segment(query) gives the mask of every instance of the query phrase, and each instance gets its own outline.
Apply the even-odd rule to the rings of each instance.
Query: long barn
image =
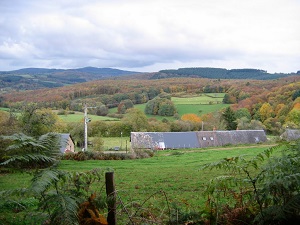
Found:
[[[230,131],[207,131],[185,132],[131,132],[131,147],[135,149],[139,148],[148,149],[171,149],[194,148],[201,148],[215,146],[221,146],[229,144],[235,145],[240,144],[246,144],[266,142],[267,138],[264,130],[234,130]]]

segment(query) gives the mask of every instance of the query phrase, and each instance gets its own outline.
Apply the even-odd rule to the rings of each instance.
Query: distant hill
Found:
[[[267,71],[255,69],[231,69],[198,67],[190,68],[183,68],[168,70],[161,70],[158,72],[146,73],[142,73],[109,68],[83,67],[85,68],[71,69],[57,69],[35,68],[27,68],[11,71],[0,71],[0,94],[7,93],[16,90],[35,90],[45,88],[52,88],[59,87],[96,80],[110,79],[117,80],[133,80],[131,79],[147,80],[182,77],[218,79],[241,79],[264,80],[269,80],[296,75],[296,76],[300,75],[300,70],[295,73],[267,73]]]
[[[221,68],[212,68],[196,67],[194,68],[180,68],[176,70],[161,70],[153,75],[150,79],[159,79],[175,77],[197,77],[213,79],[244,79],[267,80],[276,79],[280,78],[295,75],[300,75],[299,71],[296,73],[267,73],[267,71],[255,69],[233,69],[229,70]]]
[[[44,88],[48,88],[59,87],[73,84],[86,82],[94,80],[113,78],[120,76],[139,74],[139,72],[119,70],[119,69],[106,68],[84,67],[85,68],[71,69],[56,69],[34,68],[27,68],[11,71],[0,71],[0,93],[9,92],[13,90],[34,90]]]

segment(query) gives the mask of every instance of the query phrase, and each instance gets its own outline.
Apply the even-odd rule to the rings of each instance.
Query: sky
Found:
[[[65,69],[78,68],[90,66],[102,68],[113,68],[144,72],[156,72],[163,69],[174,69],[186,67],[210,67],[231,69],[240,68],[252,68],[265,70],[271,73],[285,73],[296,72],[300,70],[300,0],[42,0],[0,0],[0,71],[5,71],[31,67]]]

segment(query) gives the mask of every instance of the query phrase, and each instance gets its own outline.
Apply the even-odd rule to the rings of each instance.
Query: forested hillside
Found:
[[[151,79],[158,79],[176,77],[198,77],[214,79],[254,79],[263,80],[276,79],[293,75],[300,74],[300,70],[296,73],[291,73],[287,74],[285,73],[274,73],[276,74],[267,73],[267,71],[255,69],[233,69],[229,70],[221,68],[200,68],[194,67],[196,68],[180,68],[176,70],[162,70],[152,76]]]
[[[82,83],[95,80],[108,79],[129,80],[133,79],[146,80],[151,80],[169,78],[178,78],[183,77],[198,78],[221,79],[241,79],[264,80],[276,79],[286,77],[293,75],[298,76],[300,75],[300,70],[296,73],[280,73],[270,74],[265,71],[256,69],[233,69],[229,70],[220,68],[182,68],[175,70],[162,70],[158,72],[148,73],[143,73],[107,68],[84,67],[86,68],[70,69],[55,69],[33,68],[28,68],[12,71],[0,71],[0,93],[7,93],[16,90],[35,90],[45,88],[53,88],[72,85],[78,83]]]
[[[81,83],[89,81],[115,77],[127,75],[138,74],[138,72],[120,70],[116,69],[106,68],[84,67],[86,68],[70,69],[54,69],[32,68],[28,68],[12,71],[0,71],[0,93],[9,92],[13,90],[34,90],[44,88],[51,88],[64,86],[77,83]]]

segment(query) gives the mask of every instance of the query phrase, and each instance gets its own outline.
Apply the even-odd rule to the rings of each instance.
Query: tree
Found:
[[[78,122],[80,123],[69,123],[68,125],[70,132],[70,133],[72,136],[78,147],[83,147],[84,143],[84,126],[83,122]],[[91,131],[91,127],[89,125],[88,127],[88,133],[92,132]]]
[[[263,104],[259,110],[260,116],[261,121],[263,122],[268,119],[268,118],[273,117],[273,111],[274,113],[272,106],[268,103],[267,102]]]
[[[130,125],[132,129],[132,131],[136,132],[141,131],[146,131],[148,126],[148,121],[146,116],[141,110],[134,108],[130,108],[132,109],[128,109],[125,115],[121,121],[126,124]]]
[[[224,96],[223,101],[224,104],[232,104],[236,102],[236,98],[234,96],[230,96],[232,95],[226,93]]]
[[[101,116],[106,116],[108,113],[108,107],[104,105],[102,105],[98,107],[97,106],[96,115]]]
[[[49,109],[38,109],[36,105],[29,105],[24,108],[24,109],[19,120],[20,120],[21,125],[23,128],[23,132],[28,135],[37,137],[50,132],[57,132],[65,128],[65,125],[57,115]]]
[[[229,130],[233,130],[237,129],[237,125],[236,118],[234,111],[229,107],[227,107],[224,111],[222,115],[222,117],[226,124],[226,129]]]
[[[144,110],[146,114],[155,115],[168,116],[172,116],[176,113],[176,109],[172,101],[167,98],[168,97],[164,98],[157,97],[149,101],[148,102],[146,105],[145,110]]]
[[[246,108],[242,108],[238,109],[235,113],[236,118],[239,119],[243,117],[248,118],[246,119],[251,120],[251,115],[248,109]]]
[[[121,101],[119,105],[118,106],[118,113],[121,114],[125,114],[126,110],[130,108],[133,108],[134,106],[134,105],[130,99],[125,100]]]
[[[298,127],[299,129],[300,125],[300,110],[294,109],[292,110],[291,110],[288,114],[286,118],[286,123],[289,123],[287,122],[295,124],[297,128]]]
[[[243,118],[237,119],[237,127],[242,130],[257,130],[266,129],[265,125],[260,121],[256,120],[251,120],[251,121],[247,118],[245,117],[241,117]]]
[[[300,89],[296,90],[292,96],[292,97],[293,102],[296,98],[300,97]]]
[[[185,114],[180,118],[184,121],[199,122],[201,122],[201,118],[195,114],[191,113],[187,114]]]
[[[280,130],[282,126],[282,125],[277,118],[270,118],[266,119],[263,123],[265,126],[266,130],[270,133],[277,135],[280,134]]]
[[[173,116],[176,112],[175,106],[174,106],[173,102],[169,101],[171,100],[165,99],[167,100],[162,101],[159,105],[158,115],[163,116]]]

